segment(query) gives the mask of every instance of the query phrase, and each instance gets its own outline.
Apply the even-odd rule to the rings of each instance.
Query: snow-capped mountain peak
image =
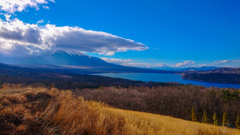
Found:
[[[91,56],[85,54],[80,52],[81,51],[71,51],[57,50],[52,50],[45,53],[50,55],[59,54],[67,54],[71,56],[85,56],[89,58],[91,58]]]
[[[86,56],[90,58],[92,57],[90,56],[85,54],[78,51],[67,51],[68,54],[72,56],[77,56],[75,55],[80,56]]]

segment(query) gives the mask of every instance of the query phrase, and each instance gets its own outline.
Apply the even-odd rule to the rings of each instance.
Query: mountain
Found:
[[[60,50],[56,50],[58,51],[50,51],[39,55],[25,56],[20,57],[6,56],[2,56],[6,59],[1,61],[1,62],[9,64],[20,65],[27,65],[31,66],[36,65],[40,66],[43,65],[81,65],[87,66],[102,65],[106,65],[106,62],[98,58],[89,56],[81,53],[75,52],[67,52]]]
[[[199,71],[197,70],[183,71],[183,74],[187,75],[185,74],[200,73],[205,73],[203,74],[212,73],[224,73],[228,74],[233,73],[240,74],[240,68],[235,68],[225,67],[221,67],[223,68],[218,68],[210,70],[203,70]]]
[[[198,70],[196,71],[205,70],[210,70],[219,68],[220,67],[211,66],[213,67],[203,66],[201,67],[165,67],[155,68],[157,69],[164,70],[177,71],[181,72],[182,71],[189,71]]]
[[[73,72],[82,73],[88,72],[92,73],[113,72],[127,72],[148,73],[176,73],[172,71],[168,71],[153,69],[138,68],[132,67],[123,66],[110,63],[108,63],[99,58],[86,55],[79,52],[75,52],[73,51],[69,52],[60,50],[55,50],[57,51],[51,51],[43,53],[39,55],[26,56],[18,57],[3,55],[0,56],[0,62],[8,64],[16,65],[26,67],[35,68],[56,69],[64,70],[67,72]]]
[[[183,74],[182,78],[185,79],[192,80],[203,81],[212,82],[221,83],[225,83],[240,84],[240,68],[229,68],[223,67],[225,68],[220,68],[211,70],[203,71],[184,71]]]

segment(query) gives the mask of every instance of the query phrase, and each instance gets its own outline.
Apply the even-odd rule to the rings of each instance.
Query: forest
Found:
[[[193,120],[192,115],[192,109],[196,110],[195,111],[196,115],[195,121],[214,124],[213,114],[216,114],[215,123],[217,120],[217,125],[222,125],[222,121],[224,113],[227,120],[226,124],[230,126],[235,127],[236,119],[240,113],[240,90],[231,88],[222,89],[214,87],[206,88],[207,87],[188,85],[181,86],[164,86],[154,87],[156,86],[150,88],[145,86],[137,87],[131,87],[125,88],[117,87],[101,87],[97,89],[91,89],[75,90],[76,95],[84,97],[87,100],[91,100],[100,101],[108,104],[115,107],[123,109],[139,111],[148,112],[157,114],[166,115],[187,120]],[[206,116],[205,120],[202,119]]]
[[[19,135],[34,134],[42,134],[51,135],[55,134],[88,135],[131,135],[135,134],[140,135],[171,135],[175,134],[190,135],[239,135],[240,131],[236,128],[226,127],[229,125],[220,126],[216,126],[216,119],[213,126],[204,122],[200,123],[195,121],[189,121],[167,116],[150,113],[120,109],[112,107],[105,103],[85,99],[68,90],[65,91],[54,88],[25,86],[17,85],[4,84],[0,91],[0,135],[10,135],[15,134]],[[235,125],[238,125],[240,121],[238,120]],[[227,123],[227,119],[222,120]],[[226,118],[226,113],[224,113],[224,117]]]
[[[87,100],[91,100],[103,102],[117,108],[158,114],[170,116],[187,120],[191,120],[213,124],[214,122],[218,125],[222,125],[223,116],[225,117],[227,125],[232,127],[236,127],[236,119],[240,113],[240,90],[233,88],[225,88],[225,89],[214,87],[195,86],[189,84],[185,85],[176,83],[149,82],[135,81],[124,79],[97,76],[81,74],[52,72],[43,71],[32,69],[9,67],[2,67],[0,69],[0,88],[8,87],[15,84],[18,87],[30,86],[35,87],[45,87],[49,89],[54,88],[62,90],[70,90],[77,96],[82,96]]]
[[[183,71],[183,75],[182,78],[185,79],[191,80],[204,81],[211,82],[222,83],[239,84],[240,84],[240,68],[219,68],[210,70],[202,71]]]

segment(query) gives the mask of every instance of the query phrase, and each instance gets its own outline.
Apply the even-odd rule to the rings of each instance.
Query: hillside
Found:
[[[198,112],[197,116],[199,121],[201,121],[203,112],[206,111],[211,116],[215,111],[217,114],[218,120],[221,121],[223,113],[227,113],[229,122],[233,127],[237,116],[240,112],[240,89],[228,88],[224,89],[213,87],[206,88],[208,87],[189,85],[185,85],[174,83],[148,82],[136,81],[131,80],[114,78],[70,73],[63,73],[55,71],[54,72],[50,71],[35,69],[24,68],[0,64],[0,88],[10,85],[8,83],[22,86],[45,87],[50,88],[55,87],[59,89],[67,89],[72,91],[76,95],[81,96],[88,100],[92,100],[104,102],[114,107],[124,109],[166,115],[187,120],[191,120],[190,113],[193,106]],[[211,119],[210,123],[214,123]]]
[[[183,72],[184,76],[183,74],[182,78],[185,79],[191,80],[204,81],[210,82],[223,83],[240,84],[240,68],[217,68],[219,69],[215,69],[206,71],[187,71]]]
[[[156,134],[161,135],[170,135],[174,134],[185,135],[200,135],[204,134],[211,135],[236,135],[240,134],[239,130],[219,126],[215,126],[173,118],[172,117],[140,112],[123,110],[110,107],[102,103],[91,101],[87,101],[80,97],[74,97],[70,91],[59,91],[55,89],[49,90],[42,88],[29,88],[31,87],[19,88],[15,87],[15,89],[11,88],[5,88],[0,90],[1,95],[0,122],[1,127],[0,130],[0,134],[94,134],[98,135],[103,134],[109,134],[130,135],[134,134],[143,135],[152,135]]]
[[[61,50],[55,50],[57,51],[52,51],[39,54],[40,55],[19,56],[12,56],[0,54],[0,62],[2,63],[21,66],[23,67],[34,68],[42,69],[61,70],[62,72],[69,73],[96,73],[113,72],[118,73],[125,72],[146,73],[176,73],[173,71],[169,71],[153,69],[141,68],[131,67],[118,65],[106,62],[103,60],[99,58],[86,55],[79,52],[69,52]]]
[[[0,85],[4,83],[20,84],[18,83],[20,83],[24,85],[36,84],[44,86],[50,86],[54,84],[57,88],[63,89],[90,88],[97,88],[103,85],[104,86],[120,86],[124,87],[133,86],[150,86],[154,85],[157,86],[162,85],[160,86],[169,85],[179,85],[181,84],[173,83],[149,82],[147,82],[137,81],[124,79],[105,77],[95,75],[81,74],[74,73],[78,71],[72,69],[70,73],[67,72],[63,69],[48,69],[28,68],[3,64],[0,63]]]

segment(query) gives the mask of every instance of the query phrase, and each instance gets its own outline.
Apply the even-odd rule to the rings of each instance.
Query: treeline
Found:
[[[232,126],[230,122],[229,123],[227,113],[223,113],[222,121],[218,121],[218,117],[216,112],[215,111],[213,115],[209,115],[213,117],[209,117],[209,116],[206,111],[204,111],[202,117],[201,121],[200,122],[209,124],[210,123],[216,126],[220,125],[225,126]],[[196,111],[195,110],[193,106],[191,112],[191,117],[192,121],[198,122]],[[234,124],[235,124],[235,127],[240,129],[240,115],[238,114],[236,118],[236,120]]]
[[[148,87],[159,86],[180,86],[183,84],[173,83],[149,82],[137,81],[124,79],[116,78],[105,77],[92,75],[78,74],[68,74],[48,73],[44,73],[40,74],[37,73],[33,75],[29,75],[27,71],[26,73],[27,75],[23,77],[22,76],[14,75],[1,75],[1,72],[0,75],[0,85],[2,85],[5,83],[16,84],[20,84],[24,86],[26,86],[34,84],[37,86],[51,87],[53,84],[55,88],[62,89],[77,89],[90,88],[92,89],[97,88],[103,85],[104,86],[108,87],[115,86],[113,87],[119,86],[127,88],[127,87],[134,86],[144,86]]]
[[[240,74],[236,73],[189,73],[191,74],[186,74],[181,77],[184,79],[192,80],[203,81],[211,82],[222,83],[239,84],[240,84]]]
[[[21,84],[17,87],[32,85],[33,87],[44,86],[49,88],[54,87],[60,89],[68,89],[74,91],[77,96],[82,96],[88,100],[92,100],[101,101],[118,108],[147,112],[171,116],[188,120],[191,120],[191,109],[194,108],[196,112],[196,120],[201,122],[205,111],[206,117],[210,123],[214,123],[213,116],[216,113],[216,119],[220,125],[224,114],[226,114],[227,120],[232,126],[235,126],[235,122],[237,117],[240,112],[240,89],[229,88],[223,89],[213,87],[207,88],[202,86],[184,85],[173,83],[164,83],[135,81],[106,77],[78,74],[54,73],[32,69],[0,66],[0,87],[9,87],[4,83]],[[103,87],[99,86],[103,85]]]
[[[235,126],[236,119],[240,113],[240,90],[238,89],[230,88],[222,89],[214,87],[207,88],[205,87],[189,85],[185,85],[183,86],[168,86],[150,87],[152,88],[141,86],[143,87],[131,87],[127,88],[115,87],[101,87],[97,89],[86,89],[80,90],[76,89],[75,92],[77,96],[82,96],[88,100],[92,100],[104,102],[112,106],[119,108],[131,110],[147,112],[171,116],[188,120],[192,120],[192,107],[195,111],[195,121],[207,123],[213,123],[217,121],[217,125],[222,125],[223,117],[227,118],[226,119],[226,123],[230,126]]]
[[[127,88],[119,87],[107,87],[101,86],[97,88],[92,89],[88,88],[82,89],[70,89],[76,97],[81,96],[88,100],[100,101],[108,104],[114,107],[128,110],[132,110],[144,112],[148,112],[157,114],[166,115],[183,119],[195,121],[217,125],[225,125],[233,127],[239,127],[240,123],[240,117],[239,119],[240,109],[240,89],[229,88],[223,89],[218,88],[214,87],[206,88],[208,87],[189,85],[175,85],[171,86],[151,86],[153,87],[141,86],[135,87],[131,86]],[[27,85],[18,84],[16,85],[12,84],[4,83],[0,88],[5,89],[10,89],[21,88]],[[36,83],[31,85],[31,87],[42,87],[41,84]],[[54,87],[54,85],[46,86],[50,89]]]
[[[184,76],[183,74],[182,78],[185,79],[201,81],[213,82],[222,83],[239,84],[240,84],[240,68],[217,68],[217,69],[198,71],[183,71]]]
[[[18,84],[25,85],[31,85],[35,83],[39,84],[42,86],[51,86],[54,84],[55,87],[59,89],[73,89],[80,88],[78,89],[87,88],[97,88],[102,85],[107,86],[119,86],[123,87],[136,86],[142,86],[142,85],[150,87],[155,86],[164,86],[175,85],[179,85],[181,84],[173,83],[149,82],[137,81],[124,79],[105,77],[94,75],[81,74],[73,73],[67,73],[63,71],[65,70],[55,69],[41,69],[25,68],[13,66],[2,64],[0,62],[0,85],[4,83]]]
[[[0,85],[5,84],[3,83],[20,84],[25,85],[25,86],[34,84],[35,83],[42,86],[51,86],[54,84],[55,87],[59,89],[73,89],[80,88],[78,89],[87,88],[97,88],[101,86],[101,85],[109,87],[112,86],[119,86],[123,87],[136,86],[148,86],[146,87],[158,86],[180,85],[182,84],[175,83],[171,83],[151,82],[147,82],[130,80],[117,78],[104,77],[95,75],[80,74],[70,73],[66,73],[50,72],[38,70],[24,68],[18,69],[13,69],[1,68],[0,66]]]
[[[240,135],[240,130],[197,123],[182,120],[159,115],[123,110],[110,107],[107,105],[102,103],[91,101],[90,102],[85,100],[81,97],[75,98],[71,91],[60,91],[54,88],[48,89],[44,87],[21,87],[21,85],[3,85],[3,89],[0,89],[0,134],[3,135],[137,135],[171,135],[175,134],[194,135]]]

